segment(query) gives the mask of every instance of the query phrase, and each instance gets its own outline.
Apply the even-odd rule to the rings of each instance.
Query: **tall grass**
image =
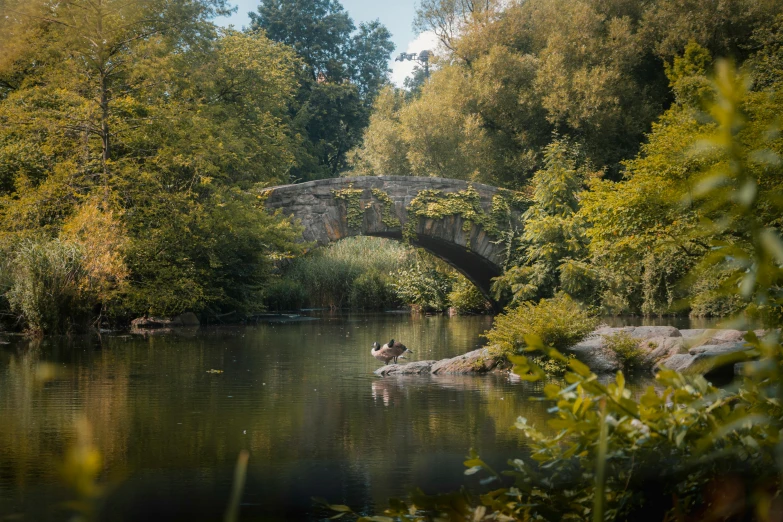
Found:
[[[82,250],[72,242],[53,240],[25,240],[16,247],[4,266],[5,279],[8,287],[5,296],[10,310],[23,320],[28,330],[34,333],[61,333],[70,330],[73,321],[84,317],[89,311],[89,304],[85,301],[81,285],[87,273],[83,262],[84,258]]]
[[[265,303],[268,309],[277,311],[313,307],[347,308],[365,310],[377,310],[409,306],[423,310],[440,311],[452,306],[465,313],[483,312],[487,310],[486,301],[469,281],[445,263],[425,252],[394,240],[360,236],[346,239],[315,251],[293,261],[276,281],[266,289]]]
[[[281,278],[268,288],[266,303],[270,309],[295,309],[303,306],[341,308],[380,309],[401,305],[391,288],[392,274],[409,264],[416,252],[413,248],[392,240],[360,236],[346,239],[324,248],[316,249],[305,256],[297,259],[287,268]]]

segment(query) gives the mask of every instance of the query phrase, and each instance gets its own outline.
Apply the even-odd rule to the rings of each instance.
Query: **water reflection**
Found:
[[[115,486],[104,507],[105,520],[131,520],[166,517],[170,520],[213,520],[221,517],[230,487],[232,466],[240,449],[251,453],[248,481],[242,512],[244,520],[306,518],[312,516],[310,497],[317,495],[365,509],[384,504],[389,497],[404,495],[414,484],[435,490],[464,484],[461,462],[468,448],[475,447],[499,464],[520,448],[519,433],[510,427],[520,411],[530,417],[544,411],[543,404],[527,402],[526,396],[536,393],[499,378],[421,377],[378,379],[371,373],[379,364],[368,353],[373,340],[399,339],[417,352],[411,359],[434,359],[460,354],[482,345],[479,336],[490,324],[490,318],[327,315],[315,321],[216,329],[147,336],[123,336],[73,340],[17,341],[0,349],[0,516],[23,515],[23,520],[61,520],[57,504],[68,496],[59,486],[58,467],[65,448],[74,440],[74,419],[83,412],[93,426],[97,446],[104,455],[104,480]],[[36,380],[43,363],[58,368],[53,380],[42,384]]]
[[[103,520],[220,520],[229,495],[233,465],[240,450],[247,449],[251,453],[242,520],[312,519],[312,495],[370,511],[417,485],[433,492],[458,488],[464,484],[476,486],[477,477],[464,478],[462,462],[469,447],[476,448],[490,464],[502,469],[507,459],[524,451],[524,440],[512,424],[520,414],[544,429],[549,404],[541,399],[543,383],[512,383],[503,376],[418,376],[377,378],[371,372],[380,365],[368,352],[372,341],[400,340],[416,352],[410,360],[436,359],[465,353],[483,344],[480,336],[491,324],[490,317],[416,317],[393,315],[325,315],[313,320],[140,336],[125,335],[32,343],[18,339],[0,349],[0,520],[9,515],[20,515],[22,520],[63,520],[58,503],[69,498],[59,485],[58,467],[65,449],[74,439],[74,420],[83,412],[92,424],[97,445],[104,457],[104,480],[113,486],[103,509]],[[51,381],[40,383],[42,365],[57,369]]]

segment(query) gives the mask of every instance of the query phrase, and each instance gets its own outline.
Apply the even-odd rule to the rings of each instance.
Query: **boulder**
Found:
[[[687,354],[676,354],[662,361],[660,366],[686,374],[709,374],[726,367],[734,367],[736,363],[753,359],[756,355],[746,343],[738,342],[699,346],[691,348]]]
[[[688,353],[685,337],[653,337],[641,341],[638,346],[645,353],[644,360],[645,366],[650,369],[654,368],[658,363],[675,355]]]
[[[682,337],[678,329],[670,326],[659,326],[637,327],[603,327],[598,329],[586,339],[566,350],[574,355],[594,372],[598,374],[607,373],[613,373],[621,369],[621,364],[616,354],[605,346],[604,337],[624,333],[639,340],[639,347],[646,353],[645,360],[646,366],[651,368],[661,360],[675,354],[685,351]]]
[[[691,366],[693,362],[694,356],[687,354],[676,354],[661,362],[659,367],[673,370],[679,372],[683,372]]]
[[[483,373],[493,370],[497,366],[497,362],[494,358],[490,356],[488,349],[481,348],[456,357],[439,361],[432,366],[431,373],[436,374],[446,374],[455,375],[460,374]]]
[[[631,336],[638,339],[646,339],[663,337],[666,338],[670,338],[674,337],[678,338],[683,337],[678,329],[672,326],[641,326],[639,327],[634,327]]]
[[[432,366],[438,361],[430,360],[419,361],[403,364],[394,364],[382,366],[374,371],[375,374],[379,376],[400,375],[413,375],[430,374]]]
[[[374,373],[379,376],[432,374],[443,375],[452,375],[485,373],[496,369],[497,363],[486,348],[481,348],[456,357],[435,361],[431,360],[425,361],[418,361],[405,364],[396,364],[388,365],[378,368]]]
[[[689,339],[691,338],[703,336],[702,335],[709,330],[705,329],[681,329],[680,332],[682,337]]]
[[[709,332],[712,334],[709,340],[709,344],[715,345],[729,343],[736,343],[744,341],[744,336],[746,332],[732,329],[726,329],[724,330],[716,330]]]
[[[620,369],[621,365],[615,353],[608,349],[604,348],[604,339],[602,335],[610,335],[606,333],[601,335],[593,335],[566,350],[566,353],[573,353],[577,359],[585,364],[595,373],[613,373]],[[619,329],[610,329],[613,330],[621,330]]]
[[[172,320],[168,318],[164,318],[151,316],[146,316],[135,319],[131,321],[131,329],[134,330],[168,328],[172,326]]]
[[[695,329],[693,330],[685,330],[681,332],[686,339],[689,347],[696,347],[706,345],[715,345],[742,342],[746,332],[732,329]]]

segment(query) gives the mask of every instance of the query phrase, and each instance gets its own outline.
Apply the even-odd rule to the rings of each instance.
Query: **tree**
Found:
[[[728,161],[713,147],[696,146],[703,142],[703,136],[712,132],[714,125],[706,122],[701,109],[710,98],[701,93],[708,76],[709,54],[697,44],[688,45],[683,56],[675,59],[669,73],[678,101],[655,124],[639,156],[626,162],[626,178],[618,183],[595,179],[583,197],[581,215],[589,224],[587,234],[590,239],[591,264],[601,275],[605,303],[610,309],[658,314],[682,311],[681,302],[687,298],[690,312],[695,315],[729,315],[743,305],[723,288],[734,270],[731,265],[704,265],[703,260],[710,257],[711,245],[719,244],[742,251],[748,249],[752,239],[732,229],[707,228],[705,234],[703,223],[715,217],[710,205],[695,205],[695,192],[703,172],[716,172]],[[782,101],[778,81],[758,82],[758,90],[746,93],[741,109],[747,120],[734,138],[746,151],[758,151],[743,159],[758,182],[753,195],[760,202],[755,218],[768,227],[780,227],[780,219],[773,202],[781,189],[780,164],[766,162],[763,158],[783,151],[780,137],[770,140],[768,122],[773,121]],[[759,50],[749,61],[768,60],[775,46]],[[695,187],[685,200],[682,195],[683,187]],[[723,183],[715,181],[722,190],[728,190]]]
[[[545,167],[534,174],[532,181],[532,204],[523,217],[525,224],[518,253],[518,263],[508,269],[504,275],[496,280],[495,287],[498,294],[509,288],[515,302],[551,297],[562,289],[579,298],[589,297],[592,286],[585,261],[588,253],[584,222],[578,215],[580,194],[583,189],[588,172],[584,165],[577,167],[578,154],[567,141],[556,137],[545,151]]]
[[[43,49],[43,67],[59,60],[64,67],[45,68],[46,71],[58,70],[61,75],[56,80],[58,86],[69,85],[71,92],[85,93],[80,99],[63,100],[71,103],[77,113],[61,114],[63,121],[70,131],[82,134],[85,143],[96,137],[101,144],[95,167],[82,166],[87,170],[99,170],[107,197],[112,155],[112,142],[115,135],[115,101],[137,86],[129,74],[130,64],[137,43],[157,38],[171,38],[176,41],[173,45],[186,45],[201,31],[212,29],[207,20],[215,15],[229,13],[225,0],[201,0],[197,2],[165,2],[161,0],[141,0],[134,2],[111,0],[100,0],[84,4],[71,0],[52,6],[44,2],[9,2],[3,10],[8,14],[5,23],[12,35],[18,31],[24,41],[37,30],[51,33],[52,41],[56,40],[60,47]],[[5,62],[12,66],[20,57]],[[23,49],[16,48],[16,53],[26,53]]]
[[[713,56],[730,55],[742,61],[760,47],[761,40],[776,38],[770,30],[783,5],[776,1],[722,0],[711,2],[675,2],[667,0],[530,0],[523,2],[507,2],[455,0],[429,0],[421,3],[417,17],[417,28],[437,32],[445,49],[439,60],[441,67],[399,113],[413,171],[417,175],[443,175],[475,179],[521,189],[542,166],[543,154],[553,131],[579,145],[597,169],[605,169],[606,179],[621,180],[625,161],[637,154],[654,121],[676,100],[665,66],[684,54],[689,42],[699,45]],[[466,160],[462,147],[469,148],[478,161]],[[380,155],[366,146],[358,154]],[[453,154],[444,154],[441,143],[446,143]]]
[[[11,47],[18,54],[1,62],[0,76],[7,85],[0,99],[0,249],[13,258],[20,244],[35,244],[52,253],[78,251],[81,265],[91,279],[102,280],[86,300],[104,310],[110,300],[114,314],[173,313],[202,310],[250,312],[260,304],[260,291],[273,260],[300,248],[292,244],[297,230],[283,218],[268,216],[251,191],[258,185],[284,182],[294,162],[297,140],[287,111],[296,90],[297,57],[291,50],[260,35],[217,30],[208,19],[226,11],[224,1],[99,1],[84,4],[65,1],[54,7],[45,2],[6,4],[10,16],[0,18],[4,31],[27,38],[39,33],[46,36],[28,49]]]
[[[455,51],[455,41],[462,30],[469,24],[489,21],[492,14],[498,12],[502,4],[496,0],[424,0],[417,6],[414,28],[419,32],[434,31],[443,46],[450,51]]]
[[[408,92],[409,99],[412,99],[420,95],[422,86],[423,86],[428,78],[428,72],[422,67],[415,65],[411,74],[411,75],[405,78],[403,82],[403,86]]]
[[[347,166],[347,152],[359,143],[363,130],[367,126],[372,102],[382,86],[387,83],[388,58],[394,48],[389,31],[377,21],[360,24],[358,30],[339,2],[335,0],[262,0],[257,13],[251,13],[251,31],[263,30],[272,40],[291,46],[302,59],[304,63],[296,104],[291,107],[295,121],[305,139],[297,157],[298,166],[291,172],[294,179],[313,179],[338,176]]]

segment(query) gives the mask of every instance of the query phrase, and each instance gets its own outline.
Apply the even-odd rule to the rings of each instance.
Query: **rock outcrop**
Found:
[[[438,361],[432,360],[411,362],[406,364],[397,364],[387,365],[377,369],[374,373],[379,376],[400,375],[419,375],[423,374],[444,375],[458,375],[486,373],[497,369],[498,362],[490,356],[487,348],[481,348],[459,356]]]
[[[708,374],[725,367],[732,367],[736,363],[752,359],[754,355],[743,339],[746,332],[727,329],[702,329],[682,330],[669,326],[650,326],[646,327],[599,328],[585,340],[567,350],[575,354],[577,358],[586,364],[596,373],[606,373],[620,370],[622,365],[615,353],[606,347],[606,337],[623,332],[638,340],[637,348],[642,352],[642,369],[656,371],[661,368],[671,369],[687,374]]]
[[[607,347],[606,337],[623,332],[638,341],[637,347],[643,354],[641,358],[643,369],[653,372],[665,367],[686,374],[714,374],[719,371],[734,373],[734,364],[754,359],[756,355],[743,338],[746,332],[726,329],[700,329],[682,330],[669,326],[646,326],[642,327],[599,328],[584,340],[564,351],[573,354],[598,375],[613,373],[622,368],[622,363],[617,354]],[[383,366],[374,372],[378,376],[398,375],[447,374],[454,375],[479,374],[504,370],[489,353],[488,349],[482,348],[459,356],[438,361],[429,360]],[[764,332],[758,331],[760,337]]]

